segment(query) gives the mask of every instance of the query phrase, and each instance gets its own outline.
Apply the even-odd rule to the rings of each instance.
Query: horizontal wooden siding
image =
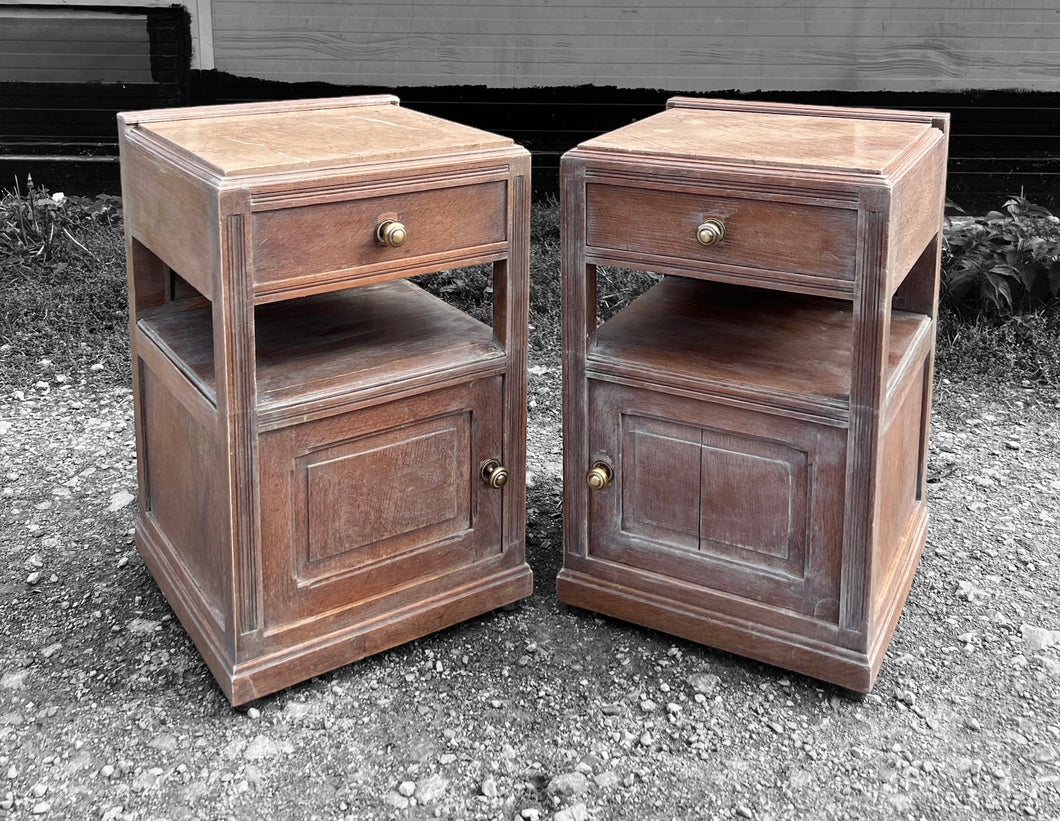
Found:
[[[689,92],[738,91],[931,91],[975,89],[1060,90],[1060,9],[1053,0],[821,0],[694,2],[579,0],[575,3],[417,0],[382,3],[269,0],[212,0],[214,58],[218,71],[269,80],[381,86],[483,85],[494,88],[524,88],[592,84]]]

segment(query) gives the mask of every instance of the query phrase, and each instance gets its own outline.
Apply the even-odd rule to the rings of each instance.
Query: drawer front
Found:
[[[709,277],[712,267],[752,269],[752,279],[774,278],[782,283],[789,275],[849,283],[854,280],[857,231],[857,211],[831,207],[620,186],[601,183],[589,183],[586,190],[586,233],[590,253],[598,248],[603,256],[649,255],[663,264],[669,259],[685,265],[691,263]],[[702,245],[697,239],[697,230],[707,219],[719,220],[724,226],[724,237],[714,245]],[[626,257],[631,264],[646,262],[630,256]]]
[[[260,292],[304,285],[304,280],[318,277],[344,280],[391,269],[405,269],[444,258],[460,258],[461,253],[507,241],[507,182],[503,180],[393,194],[384,196],[256,212],[253,217],[252,236],[254,280]],[[385,220],[396,220],[404,226],[407,239],[398,247],[385,246],[376,237],[377,226]]]
[[[712,591],[834,622],[838,615],[842,530],[842,491],[846,431],[668,395],[590,380],[590,447],[593,460],[605,460],[613,466],[613,480],[602,489],[589,491],[589,556],[680,580]]]
[[[501,456],[501,377],[495,377],[401,401],[270,432],[262,437],[262,537],[267,629],[272,633],[325,614],[336,614],[382,600],[420,581],[436,579],[501,553],[502,489],[490,487],[478,473],[483,461]]]

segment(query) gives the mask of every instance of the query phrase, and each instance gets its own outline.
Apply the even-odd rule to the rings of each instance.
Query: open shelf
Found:
[[[444,371],[495,373],[504,372],[505,350],[495,341],[492,329],[407,281],[401,280],[259,306],[254,310],[258,408],[261,413],[355,393],[362,394]],[[139,320],[139,328],[212,403],[216,404],[212,318],[209,307],[180,313],[159,314]]]
[[[851,387],[853,316],[850,302],[768,291],[679,277],[667,277],[598,328],[594,343],[587,352],[587,369],[591,375],[641,376],[649,381],[714,392],[732,386],[749,389],[773,403],[784,404],[785,398],[835,411],[847,411]],[[904,370],[915,359],[930,333],[930,319],[922,315],[894,310],[891,316],[886,380]]]

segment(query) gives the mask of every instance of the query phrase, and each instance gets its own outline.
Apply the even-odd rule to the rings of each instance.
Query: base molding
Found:
[[[137,546],[142,558],[171,608],[195,645],[222,691],[234,707],[247,703],[363,658],[422,637],[519,601],[532,595],[533,573],[526,563],[513,568],[499,570],[410,605],[400,606],[371,618],[354,621],[339,629],[254,656],[238,663],[234,659],[241,649],[229,650],[218,635],[218,628],[202,615],[207,610],[189,591],[189,587],[153,543],[151,528],[137,527]],[[245,656],[252,646],[260,646],[258,633],[250,633],[237,639]]]
[[[620,586],[570,569],[563,569],[557,579],[557,597],[564,603],[640,625],[832,683],[853,691],[866,692],[871,690],[883,656],[884,645],[870,655],[791,634],[771,631],[768,627],[668,599],[624,585]]]
[[[526,598],[532,593],[533,572],[525,565],[489,576],[460,588],[363,622],[359,622],[333,632],[235,666],[221,686],[234,705],[246,703],[366,657],[436,632]]]

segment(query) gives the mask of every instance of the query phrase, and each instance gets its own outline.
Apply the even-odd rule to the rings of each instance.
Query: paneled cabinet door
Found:
[[[504,488],[492,487],[482,476],[482,463],[501,458],[501,421],[502,377],[494,377],[263,434],[259,446],[262,469],[262,540],[267,632],[275,633],[309,619],[339,618],[352,607],[371,610],[373,598],[388,597],[388,610],[394,610],[394,591],[444,577],[451,583],[452,575],[501,551],[501,525]]]
[[[840,429],[590,379],[590,446],[593,458],[613,465],[613,479],[605,488],[589,492],[589,555],[596,558],[694,583],[706,588],[831,622],[838,618],[842,528],[841,505],[846,433]]]

